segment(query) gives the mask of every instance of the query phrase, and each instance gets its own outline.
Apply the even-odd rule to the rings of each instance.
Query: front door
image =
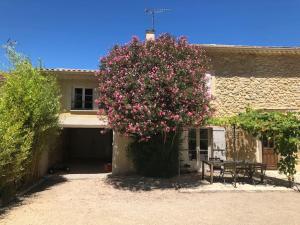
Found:
[[[269,139],[265,137],[263,138],[262,149],[262,161],[267,165],[267,169],[277,169],[278,157],[278,156],[274,151],[274,144],[273,139]]]

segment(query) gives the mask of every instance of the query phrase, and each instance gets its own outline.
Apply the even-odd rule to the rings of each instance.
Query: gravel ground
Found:
[[[197,177],[190,177],[184,178],[174,186],[174,180],[147,179],[139,177],[110,177],[105,174],[93,174],[83,175],[73,174],[64,176],[52,176],[48,181],[18,202],[3,210],[0,219],[0,225],[71,225],[114,224],[131,225],[153,224],[157,225],[164,224],[223,224],[244,224],[266,224],[270,225],[277,224],[283,225],[300,224],[300,193],[295,191],[252,192],[235,192],[233,187],[231,192],[207,192],[203,193],[191,192],[180,192],[183,190],[196,189],[202,186],[214,186],[201,183]]]

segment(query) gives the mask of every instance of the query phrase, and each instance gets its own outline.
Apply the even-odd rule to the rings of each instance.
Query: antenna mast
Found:
[[[152,29],[151,29],[154,33],[155,29],[155,14],[162,13],[163,13],[171,10],[169,9],[164,8],[162,9],[146,8],[145,11],[145,13],[151,15],[152,19]]]

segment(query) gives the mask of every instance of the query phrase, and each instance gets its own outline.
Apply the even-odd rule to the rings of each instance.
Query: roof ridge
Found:
[[[300,49],[300,46],[268,46],[250,45],[237,45],[219,44],[191,44],[193,45],[207,47],[213,47],[236,48],[243,48],[260,49],[288,49],[295,50]]]
[[[98,70],[88,69],[83,69],[67,68],[44,68],[41,70],[47,71],[62,72],[95,72]]]

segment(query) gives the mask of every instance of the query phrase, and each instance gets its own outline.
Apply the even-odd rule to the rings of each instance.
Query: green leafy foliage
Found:
[[[210,104],[212,97],[207,82],[209,78],[206,74],[210,68],[209,63],[210,61],[202,47],[188,44],[187,38],[176,38],[168,34],[164,34],[152,41],[141,41],[134,37],[128,44],[115,46],[108,55],[102,58],[98,76],[99,80],[99,103],[101,107],[98,113],[107,115],[109,124],[114,130],[131,137],[135,140],[131,147],[131,154],[138,172],[144,175],[155,176],[169,176],[177,173],[178,159],[178,146],[169,144],[175,132],[181,127],[194,125],[199,126],[212,114],[213,110]]]
[[[7,44],[6,49],[11,65],[11,70],[5,75],[5,80],[0,88],[0,182],[0,195],[4,195],[3,193],[6,187],[16,186],[19,183],[34,177],[37,175],[37,164],[42,151],[46,151],[50,147],[46,144],[46,140],[54,137],[58,130],[58,116],[60,108],[59,90],[56,82],[56,78],[50,75],[45,74],[40,68],[34,68],[29,59],[15,52],[14,47]]]
[[[172,132],[168,133],[163,133],[151,136],[151,139],[146,142],[136,139],[128,146],[129,154],[132,159],[137,172],[142,175],[146,176],[155,177],[171,177],[177,175],[178,169],[178,158],[179,150],[181,142],[181,132]]]
[[[235,116],[224,118],[215,118],[210,120],[209,123],[217,125],[230,126],[234,125],[243,129],[251,134],[260,138],[264,136],[269,138],[273,138],[275,142],[275,152],[281,157],[278,164],[280,172],[285,174],[291,182],[296,171],[295,167],[297,162],[297,151],[299,150],[300,142],[300,114],[296,112],[267,112],[259,110],[255,110],[248,108],[246,111]]]

